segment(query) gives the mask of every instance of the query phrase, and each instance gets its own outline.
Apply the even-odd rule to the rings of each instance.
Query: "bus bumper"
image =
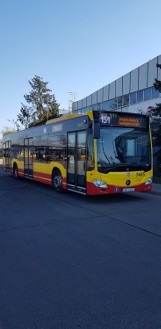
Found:
[[[152,188],[152,183],[147,185],[145,183],[133,186],[120,186],[108,185],[108,187],[106,188],[102,188],[96,187],[93,183],[89,183],[88,181],[87,186],[87,195],[99,195],[116,194],[123,193],[140,192],[147,192],[151,190]]]

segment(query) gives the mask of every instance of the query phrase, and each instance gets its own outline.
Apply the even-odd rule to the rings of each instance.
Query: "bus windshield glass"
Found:
[[[105,128],[101,128],[100,139],[97,140],[97,157],[98,171],[103,173],[107,173],[111,171],[122,171],[131,170],[129,171],[142,170],[147,171],[151,169],[151,161],[150,140],[149,135],[147,130],[135,128],[117,127],[107,127]]]

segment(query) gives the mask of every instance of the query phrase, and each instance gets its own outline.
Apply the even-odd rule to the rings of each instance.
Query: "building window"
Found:
[[[123,106],[128,106],[129,104],[129,95],[124,95],[123,98]]]
[[[159,91],[157,90],[153,87],[152,88],[152,97],[153,99],[158,98],[159,98]]]
[[[91,107],[87,107],[83,109],[83,114],[87,113],[90,109],[91,111]]]
[[[116,99],[110,99],[112,100],[108,100],[107,103],[107,110],[111,110],[116,109],[116,104],[117,106],[116,101]]]
[[[130,94],[130,103],[131,105],[136,104],[137,99],[136,95],[137,96],[136,92],[134,92]]]
[[[102,110],[105,111],[108,109],[108,103],[109,102],[105,101],[102,103]]]
[[[93,110],[99,110],[100,106],[100,104],[94,104],[96,105],[92,105],[91,108]]]
[[[151,90],[152,92],[151,88],[148,88],[144,90],[144,101],[150,100],[152,98],[152,94]]]
[[[137,92],[137,103],[144,101],[143,100],[143,90],[141,90]]]
[[[123,107],[122,106],[122,96],[121,96],[117,98],[117,108]]]

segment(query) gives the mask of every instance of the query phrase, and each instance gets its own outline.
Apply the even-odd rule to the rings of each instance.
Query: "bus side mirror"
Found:
[[[100,137],[100,112],[98,111],[93,111],[93,120],[94,118],[93,123],[93,133],[94,139],[99,139]]]

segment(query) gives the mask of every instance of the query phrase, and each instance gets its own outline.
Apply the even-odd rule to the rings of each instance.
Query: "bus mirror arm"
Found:
[[[94,139],[99,139],[100,137],[100,112],[98,111],[93,111],[93,133]]]
[[[93,138],[95,139],[99,139],[100,137],[100,123],[94,122],[93,123]]]

